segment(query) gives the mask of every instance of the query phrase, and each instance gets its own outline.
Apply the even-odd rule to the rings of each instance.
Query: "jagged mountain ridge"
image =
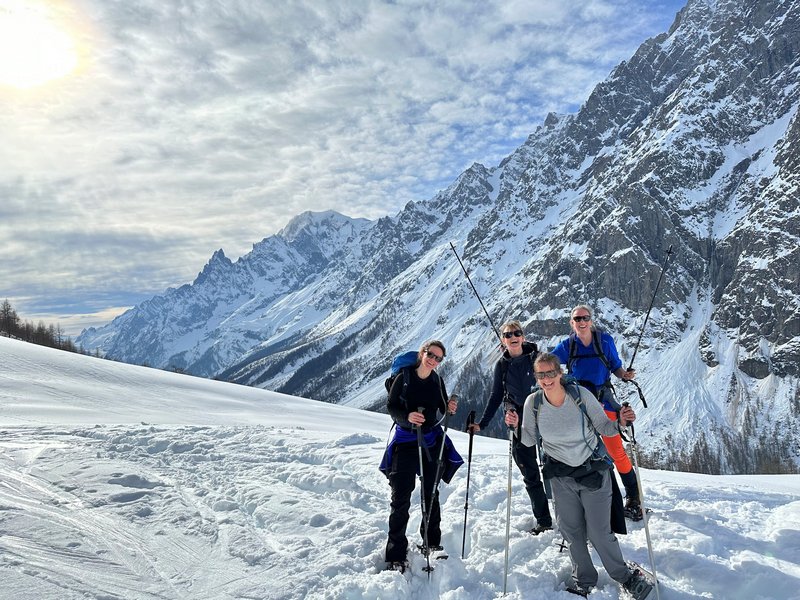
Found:
[[[550,115],[517,151],[493,169],[476,164],[428,202],[410,203],[397,215],[370,222],[328,213],[302,215],[233,264],[219,250],[194,282],[141,304],[102,329],[85,332],[78,341],[122,360],[172,367],[330,401],[369,407],[380,401],[383,379],[392,356],[434,334],[449,345],[443,375],[472,405],[484,402],[490,370],[483,362],[493,345],[492,335],[450,249],[455,242],[494,321],[520,317],[539,346],[549,347],[568,332],[568,307],[585,300],[597,307],[601,322],[615,333],[624,356],[630,356],[656,284],[667,246],[675,250],[635,363],[652,406],[642,413],[641,429],[654,433],[648,458],[656,463],[698,460],[706,470],[755,470],[778,457],[797,461],[800,405],[797,388],[800,323],[798,260],[800,169],[797,157],[800,35],[797,3],[693,0],[678,15],[670,31],[648,41],[597,86],[577,115]],[[755,421],[771,434],[770,449],[751,438]]]

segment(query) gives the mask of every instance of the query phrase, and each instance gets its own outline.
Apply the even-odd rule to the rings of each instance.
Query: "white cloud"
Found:
[[[1,88],[0,140],[0,189],[3,195],[0,240],[11,268],[3,266],[1,296],[32,299],[18,311],[61,313],[56,298],[99,293],[111,306],[127,304],[131,295],[150,293],[191,280],[215,249],[222,247],[233,260],[305,209],[335,209],[350,215],[372,218],[395,212],[410,200],[425,200],[444,188],[472,161],[493,166],[520,144],[549,111],[573,112],[618,62],[628,58],[645,38],[667,29],[679,4],[661,6],[627,0],[582,3],[577,7],[553,0],[505,2],[301,2],[285,3],[196,1],[183,3],[74,1],[58,5],[54,20],[73,36],[82,62],[74,75],[44,87],[25,91]]]

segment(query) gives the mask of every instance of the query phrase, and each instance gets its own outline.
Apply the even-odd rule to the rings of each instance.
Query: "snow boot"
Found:
[[[587,597],[592,591],[592,587],[590,586],[585,587],[577,583],[573,583],[573,584],[567,587],[566,591],[572,594],[583,597]]]
[[[401,573],[405,573],[409,565],[407,561],[392,561],[387,564],[387,570],[391,571],[395,571]]]
[[[626,493],[626,502],[624,508],[625,517],[633,521],[640,521],[643,517],[640,501],[637,478],[635,472],[632,468],[628,473],[620,474]]]
[[[533,535],[536,536],[546,531],[549,531],[553,529],[552,525],[545,525],[540,523],[536,523],[538,524],[527,532]]]
[[[643,512],[639,500],[628,495],[624,508],[625,517],[635,522],[643,520]]]

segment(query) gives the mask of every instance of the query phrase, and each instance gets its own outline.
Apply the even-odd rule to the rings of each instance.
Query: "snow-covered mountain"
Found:
[[[674,252],[637,352],[635,366],[650,407],[641,411],[640,430],[648,432],[647,457],[650,464],[716,472],[770,472],[800,465],[800,298],[800,158],[800,3],[775,0],[690,0],[668,32],[649,40],[599,84],[576,115],[550,115],[520,148],[495,168],[475,164],[429,201],[408,204],[400,213],[374,221],[354,220],[335,213],[304,213],[233,264],[218,250],[192,284],[171,290],[137,306],[104,327],[83,332],[77,342],[119,360],[172,368],[351,406],[377,407],[382,400],[382,383],[393,355],[433,336],[444,340],[450,352],[441,369],[450,387],[467,399],[461,410],[484,404],[491,371],[485,360],[495,346],[494,337],[449,245],[457,247],[495,323],[519,317],[540,347],[550,347],[568,333],[569,308],[582,301],[597,307],[599,323],[613,332],[627,365],[635,346],[669,246]]]

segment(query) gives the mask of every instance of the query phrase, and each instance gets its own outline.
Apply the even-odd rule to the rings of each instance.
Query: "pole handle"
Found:
[[[425,407],[417,407],[416,411],[420,413],[424,413]],[[421,425],[415,425],[413,426],[421,429]]]
[[[631,443],[636,444],[635,439],[635,434],[634,427],[633,423],[628,423],[625,428],[630,430],[630,435]],[[629,407],[630,405],[629,401],[625,401],[621,403],[623,407]]]
[[[476,414],[474,410],[473,410],[468,414],[464,431],[470,433],[472,436],[474,432],[471,427],[475,422],[475,418]]]
[[[516,414],[518,412],[517,411],[515,406],[509,402],[507,402],[505,406],[505,412],[512,412]],[[510,425],[507,426],[507,427],[509,431],[513,431],[514,427]]]

